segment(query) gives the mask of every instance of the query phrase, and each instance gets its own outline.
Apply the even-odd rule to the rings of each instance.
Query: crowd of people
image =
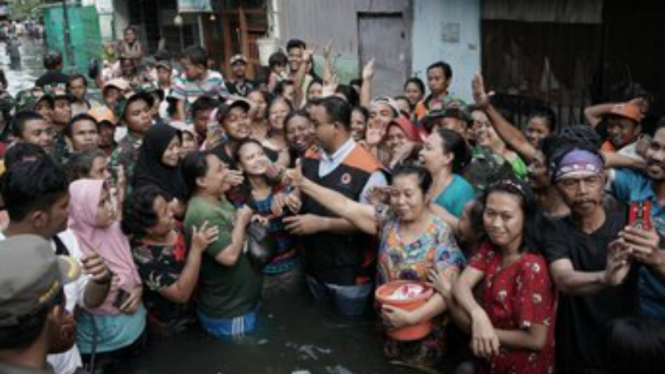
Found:
[[[82,369],[96,373],[113,372],[115,364],[146,349],[147,339],[176,339],[180,332],[198,326],[216,338],[234,340],[255,332],[262,299],[304,291],[345,317],[375,316],[385,333],[431,320],[434,328],[423,339],[404,341],[384,336],[385,359],[428,369],[455,362],[455,373],[665,373],[665,213],[665,119],[650,129],[642,125],[651,103],[647,96],[585,108],[586,124],[562,127],[550,109],[534,110],[523,129],[494,104],[480,74],[472,80],[473,104],[449,95],[454,69],[443,60],[427,68],[427,83],[411,77],[394,97],[373,97],[374,61],[366,63],[359,78],[341,84],[328,46],[322,49],[323,66],[315,68],[313,47],[296,38],[270,57],[267,73],[254,80],[247,78],[248,59],[241,54],[230,57],[230,78],[211,68],[207,52],[199,45],[186,48],[177,62],[164,53],[148,57],[130,26],[121,43],[107,48],[103,66],[86,74],[63,74],[61,54],[51,51],[44,58],[45,73],[32,88],[19,93],[10,118],[0,136],[3,157],[1,187],[3,219],[0,247],[0,372],[70,374]],[[436,292],[413,311],[374,302],[374,291],[381,285],[405,280],[429,284]],[[90,80],[101,88],[101,98],[88,93]]]

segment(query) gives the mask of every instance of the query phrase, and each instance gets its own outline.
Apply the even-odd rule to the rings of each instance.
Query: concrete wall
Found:
[[[459,97],[468,102],[472,101],[471,88],[471,81],[473,74],[481,69],[480,0],[414,0],[413,15],[414,20],[412,33],[413,57],[412,64],[413,75],[421,77],[426,83],[426,68],[432,63],[439,60],[444,60],[452,66],[453,72],[453,81],[450,88],[451,95]]]
[[[359,76],[359,62],[358,13],[402,13],[406,17],[411,17],[410,0],[272,0],[270,4],[275,13],[268,16],[276,21],[272,26],[276,37],[280,39],[282,46],[291,38],[297,37],[318,46],[318,54],[328,42],[332,41],[334,50],[338,55],[336,61],[337,68],[343,81]],[[320,65],[320,59],[315,62]]]

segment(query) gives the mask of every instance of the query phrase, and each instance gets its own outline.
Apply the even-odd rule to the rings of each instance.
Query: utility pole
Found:
[[[71,45],[71,39],[68,12],[67,0],[62,0],[63,15],[64,27],[64,37],[65,51],[67,59],[67,63],[70,67],[73,63],[73,57]]]

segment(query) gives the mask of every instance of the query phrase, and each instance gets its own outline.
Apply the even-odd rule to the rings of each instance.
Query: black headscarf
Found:
[[[168,125],[160,124],[151,127],[146,133],[139,151],[139,155],[135,166],[132,184],[133,188],[136,188],[147,185],[154,185],[160,188],[169,195],[170,198],[176,198],[182,201],[186,201],[187,194],[186,193],[187,189],[181,172],[180,165],[176,167],[171,167],[162,163],[161,159],[169,144],[176,137],[181,138],[181,131]]]

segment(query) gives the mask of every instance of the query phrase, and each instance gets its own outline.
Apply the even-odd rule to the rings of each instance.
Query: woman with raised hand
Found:
[[[85,361],[90,361],[92,352],[96,353],[96,368],[112,365],[125,358],[127,354],[142,349],[145,343],[144,334],[146,323],[146,312],[142,300],[142,283],[133,260],[129,241],[121,230],[109,189],[104,181],[99,179],[83,179],[72,182],[69,189],[70,199],[69,228],[73,230],[84,254],[97,253],[104,259],[114,278],[109,293],[101,306],[77,314],[77,344]]]
[[[144,301],[148,312],[150,333],[164,338],[177,334],[197,320],[191,299],[198,281],[202,255],[211,243],[217,240],[219,229],[206,222],[200,227],[192,229],[192,245],[187,249],[182,225],[177,224],[168,203],[168,195],[157,186],[147,185],[134,190],[127,200],[123,208],[122,230],[130,239],[132,254],[140,276],[144,283]]]

